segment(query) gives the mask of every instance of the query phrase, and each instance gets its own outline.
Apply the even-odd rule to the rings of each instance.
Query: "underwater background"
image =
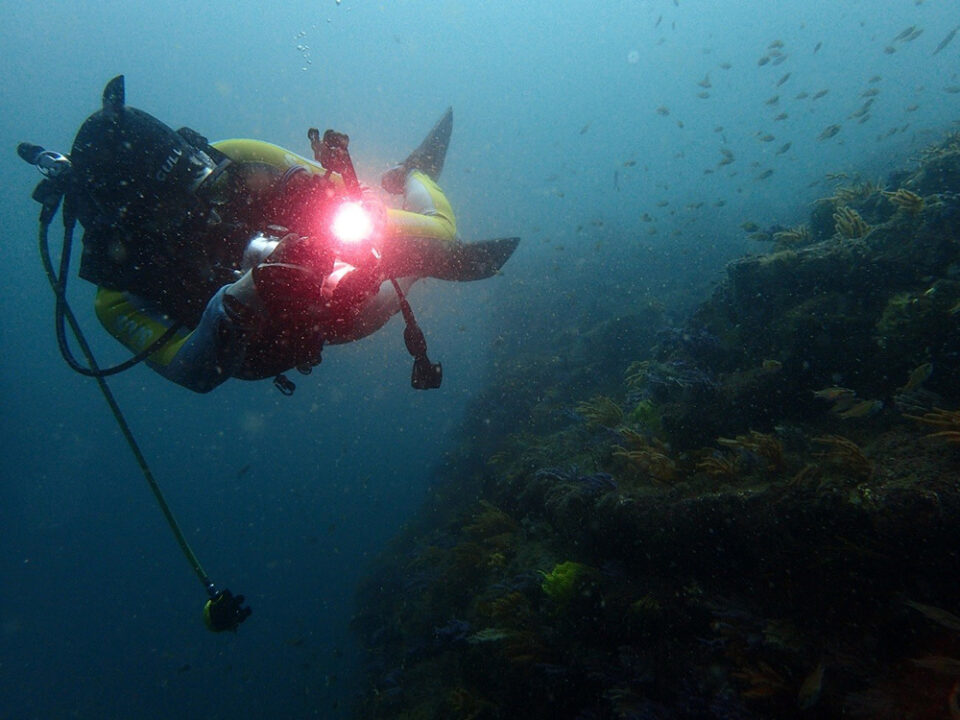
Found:
[[[429,2],[143,3],[3,3],[0,77],[5,278],[0,325],[0,718],[206,717],[833,717],[957,717],[958,614],[957,501],[958,309],[960,53],[960,5],[942,0],[803,2],[661,0],[499,3]],[[246,596],[255,613],[237,634],[210,635],[199,618],[205,596],[181,556],[95,384],[72,373],[59,357],[53,330],[53,300],[36,253],[35,171],[14,155],[21,140],[66,152],[109,78],[124,73],[129,104],[214,139],[255,136],[306,155],[308,126],[346,131],[360,178],[371,183],[414,147],[448,104],[455,108],[455,129],[442,180],[465,240],[517,234],[523,241],[501,276],[478,284],[421,283],[410,299],[446,379],[440,391],[414,393],[399,320],[357,344],[327,348],[322,365],[287,399],[267,383],[231,381],[208,396],[193,395],[140,367],[109,381],[188,539],[216,582]],[[68,296],[102,363],[125,358],[93,318],[93,289],[73,272]]]

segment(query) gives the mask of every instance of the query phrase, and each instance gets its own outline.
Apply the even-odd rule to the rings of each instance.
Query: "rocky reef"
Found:
[[[960,476],[960,135],[926,150],[917,167],[877,182],[840,187],[815,205],[806,224],[793,228],[775,226],[755,233],[772,251],[731,262],[724,283],[682,323],[673,324],[656,302],[638,301],[630,311],[590,322],[591,331],[572,335],[570,325],[526,355],[506,341],[497,359],[496,380],[476,402],[461,445],[443,469],[422,517],[387,550],[359,592],[354,628],[368,653],[369,690],[357,705],[358,718],[644,718],[960,717]]]

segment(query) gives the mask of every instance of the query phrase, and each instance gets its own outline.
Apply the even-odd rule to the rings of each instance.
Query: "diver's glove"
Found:
[[[240,278],[225,289],[222,300],[224,307],[228,316],[243,327],[250,327],[256,323],[259,313],[263,311],[263,304],[258,296],[253,276],[252,270],[248,270]]]
[[[213,632],[221,632],[229,630],[236,632],[240,623],[250,616],[253,611],[248,606],[244,606],[245,597],[241,595],[234,596],[228,588],[217,592],[206,602],[203,612],[204,621],[208,629]]]
[[[272,253],[252,270],[252,278],[258,298],[270,313],[281,315],[289,313],[308,313],[317,309],[321,301],[321,290],[325,278],[333,269],[334,255],[326,245],[311,238],[288,234],[280,242]]]

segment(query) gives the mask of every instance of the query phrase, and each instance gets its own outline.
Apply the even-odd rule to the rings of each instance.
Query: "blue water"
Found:
[[[108,0],[94,4],[4,2],[0,42],[1,215],[5,230],[0,352],[0,718],[346,717],[356,688],[359,653],[349,632],[354,587],[375,555],[424,501],[436,466],[465,439],[456,434],[469,400],[487,376],[485,348],[499,335],[489,320],[501,289],[529,288],[531,302],[554,271],[616,263],[610,272],[678,308],[695,303],[721,275],[724,261],[753,249],[739,224],[801,223],[815,198],[831,194],[826,172],[874,180],[903,165],[960,119],[959,38],[934,56],[935,47],[960,20],[956,2],[748,0],[540,1],[522,3],[293,1],[282,4]],[[412,148],[448,104],[455,107],[454,139],[443,178],[465,239],[518,234],[525,240],[502,277],[472,285],[423,284],[410,296],[435,358],[444,362],[445,386],[428,394],[412,391],[399,321],[354,346],[328,348],[323,364],[287,399],[266,383],[231,382],[207,396],[192,395],[140,367],[110,382],[189,540],[216,582],[247,595],[255,613],[237,635],[211,636],[199,620],[204,594],[182,557],[94,383],[72,373],[59,358],[53,332],[53,301],[35,250],[36,205],[28,196],[38,176],[12,152],[24,140],[67,151],[82,120],[97,108],[107,79],[125,73],[128,102],[175,126],[188,125],[211,137],[255,136],[307,154],[306,127],[333,127],[348,133],[359,173],[370,182]],[[117,344],[98,329],[91,310],[92,287],[73,277],[69,297],[103,362],[125,358]],[[578,300],[610,294],[606,273],[590,271],[568,287]],[[871,87],[880,90],[863,124],[853,117]],[[912,24],[924,32],[911,42],[893,38]],[[816,139],[831,124],[843,125],[835,138]],[[786,59],[757,65],[774,48]],[[720,167],[721,147],[733,152],[734,162]]]

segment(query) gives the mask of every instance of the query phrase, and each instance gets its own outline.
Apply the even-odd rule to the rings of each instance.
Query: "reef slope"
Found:
[[[462,445],[443,469],[421,520],[395,541],[360,591],[354,627],[367,651],[370,686],[356,710],[364,718],[944,718],[960,711],[960,410],[960,135],[927,150],[917,167],[878,182],[841,187],[815,205],[806,224],[793,228],[775,226],[756,233],[772,250],[732,262],[725,280],[685,323],[673,328],[655,307],[592,324],[592,333],[632,352],[601,361],[597,349],[557,362],[542,356],[511,364],[501,357],[497,380],[477,403]]]

